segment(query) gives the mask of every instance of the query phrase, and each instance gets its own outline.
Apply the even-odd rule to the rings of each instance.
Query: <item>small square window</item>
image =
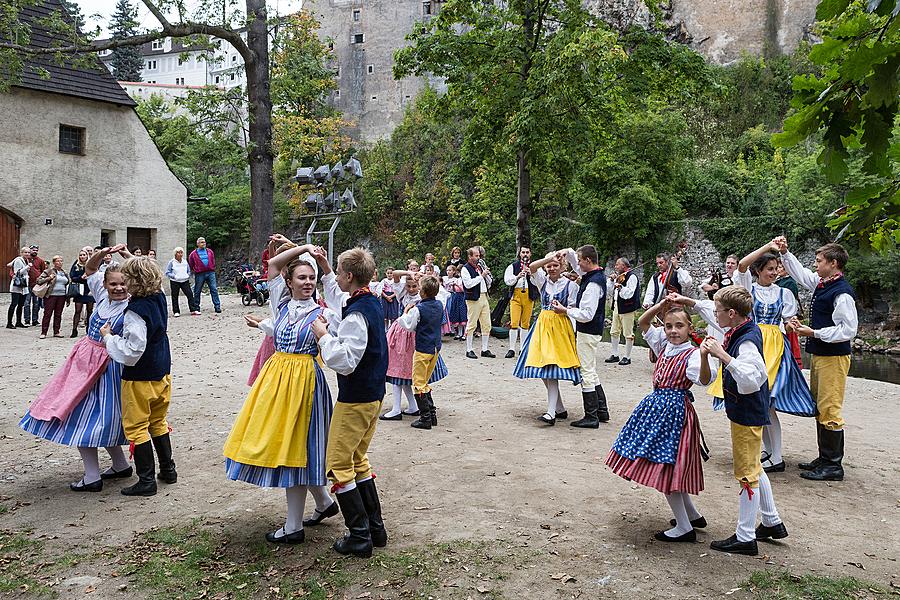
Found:
[[[234,55],[232,57],[232,63],[235,63],[237,61],[237,57],[238,56]]]
[[[335,77],[336,79],[340,79],[341,77],[341,69],[339,65],[335,70]]]
[[[422,7],[422,12],[423,16],[428,16],[432,14],[432,8],[430,0],[429,2],[423,2]]]
[[[215,83],[218,84],[220,83],[220,78],[221,77],[217,76],[215,78]]]
[[[364,34],[362,33],[358,33],[353,35],[352,42],[354,44],[359,44],[364,43]]]
[[[328,45],[329,50],[334,50],[334,44],[333,42],[329,42]]]
[[[178,65],[180,66],[184,64],[184,60],[183,58],[179,56],[178,59]]]
[[[371,96],[371,100],[373,101],[377,101],[377,96]]]
[[[158,40],[153,40],[151,44],[151,49],[154,50],[159,50],[163,49],[163,40],[157,39]]]
[[[85,129],[81,127],[77,127],[60,124],[59,129],[59,152],[63,153],[83,155],[85,143]]]
[[[230,80],[233,81],[234,81],[235,77],[235,73],[231,73],[230,76]]]
[[[354,22],[359,22],[360,20],[361,15],[361,11],[357,9],[354,9],[352,13],[352,18]]]
[[[369,64],[371,65],[367,65],[367,73],[369,74],[373,74],[374,72],[374,65],[373,65]]]
[[[335,93],[335,99],[340,99],[341,95],[340,90],[336,90]]]

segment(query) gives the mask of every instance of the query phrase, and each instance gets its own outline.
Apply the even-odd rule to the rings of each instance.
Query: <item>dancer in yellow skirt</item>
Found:
[[[317,276],[315,261],[307,255],[314,247],[306,245],[284,251],[270,259],[268,273],[276,352],[264,365],[250,392],[225,444],[226,469],[229,479],[244,481],[262,487],[285,487],[287,500],[287,517],[284,526],[265,536],[272,543],[298,544],[305,540],[303,514],[307,491],[311,490],[316,501],[319,519],[338,514],[338,508],[327,492],[325,466],[327,435],[332,413],[331,397],[324,374],[314,358],[318,353],[317,340],[310,326],[322,313],[322,309],[312,298]],[[276,234],[275,240],[283,244],[286,240]]]
[[[548,425],[554,425],[557,418],[565,419],[568,415],[559,392],[559,380],[568,380],[577,385],[581,381],[579,360],[575,341],[574,326],[570,318],[552,310],[553,299],[566,306],[574,304],[578,291],[578,286],[567,278],[561,276],[561,266],[554,251],[542,259],[527,265],[533,274],[532,280],[540,290],[541,310],[537,320],[528,333],[513,373],[517,378],[537,378],[543,381],[547,389],[547,412],[537,418]]]

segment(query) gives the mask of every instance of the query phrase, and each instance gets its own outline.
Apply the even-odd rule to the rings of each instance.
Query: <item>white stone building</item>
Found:
[[[157,249],[161,257],[169,256],[172,248],[185,245],[187,190],[167,166],[134,109],[135,103],[102,65],[94,69],[59,65],[48,59],[29,60],[18,84],[0,98],[0,256],[5,263],[17,255],[21,245],[39,244],[44,259],[60,253],[67,268],[76,257],[79,249],[86,245],[108,245],[119,243]],[[59,0],[48,0],[23,10],[22,18],[33,21],[59,9]],[[31,44],[46,47],[52,41],[48,33],[33,25]],[[8,290],[8,273],[5,268],[0,275],[0,290]],[[50,75],[46,80],[38,74],[41,67]]]

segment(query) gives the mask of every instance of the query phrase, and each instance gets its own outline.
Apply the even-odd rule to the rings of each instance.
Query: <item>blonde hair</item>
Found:
[[[54,255],[51,259],[51,264],[58,260],[61,262],[63,261],[63,257],[60,255]]]
[[[114,263],[109,265],[108,265],[103,274],[103,280],[104,284],[108,283],[108,275],[111,273],[122,273],[121,265]]]
[[[123,264],[120,269],[125,278],[127,291],[132,297],[144,297],[153,295],[161,292],[162,278],[162,273],[157,263],[146,256],[129,257]]]
[[[420,294],[423,298],[428,299],[434,298],[438,293],[440,286],[438,279],[432,275],[426,275],[420,279],[419,285],[420,287]]]
[[[733,285],[718,290],[714,295],[714,300],[720,304],[725,308],[734,310],[738,315],[746,317],[752,310],[753,302],[751,294],[746,288],[738,285]]]
[[[371,280],[376,267],[373,255],[367,250],[361,247],[356,247],[345,251],[338,256],[337,264],[344,272],[352,274],[354,281],[360,285],[365,285]]]

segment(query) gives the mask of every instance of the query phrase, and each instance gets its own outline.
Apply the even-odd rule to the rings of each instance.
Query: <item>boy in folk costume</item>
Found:
[[[442,304],[436,297],[441,288],[437,276],[427,275],[419,280],[421,302],[408,305],[404,313],[398,320],[399,326],[408,331],[415,331],[415,351],[413,357],[412,376],[413,388],[421,416],[410,426],[420,429],[429,429],[438,424],[429,382],[438,362],[441,345],[441,323],[444,309]]]
[[[731,422],[731,433],[734,474],[741,486],[739,517],[735,533],[727,539],[711,542],[710,547],[718,551],[754,556],[758,554],[757,540],[786,538],[788,533],[778,514],[768,476],[762,468],[760,457],[763,426],[770,424],[768,415],[770,403],[767,369],[763,357],[763,336],[759,327],[750,317],[754,302],[749,291],[739,286],[729,286],[715,293],[716,318],[720,327],[727,330],[723,344],[710,337],[703,340],[701,360],[707,361],[707,354],[721,361],[726,414]],[[762,523],[754,529],[757,512],[762,512]]]
[[[388,540],[381,514],[381,508],[367,451],[375,431],[385,390],[385,381],[388,362],[387,343],[383,325],[384,315],[379,299],[372,294],[368,286],[376,266],[372,254],[361,248],[344,251],[337,259],[337,274],[332,271],[324,251],[319,248],[314,255],[323,275],[324,296],[329,307],[341,315],[340,323],[328,325],[321,319],[313,323],[313,330],[319,341],[322,357],[327,365],[338,373],[339,392],[331,422],[326,453],[326,473],[331,482],[350,534],[336,541],[333,547],[338,553],[370,558],[373,546],[384,547]]]
[[[524,344],[525,333],[530,327],[534,301],[540,299],[540,293],[532,278],[532,271],[528,268],[532,254],[531,249],[523,246],[519,252],[519,258],[508,266],[504,273],[504,281],[510,288],[510,314],[509,349],[504,358],[514,358],[517,341],[520,337]]]
[[[773,240],[781,252],[784,267],[797,283],[813,291],[810,315],[810,326],[802,325],[796,317],[792,320],[792,326],[799,336],[806,337],[806,350],[811,355],[810,388],[818,410],[817,421],[817,436],[819,456],[811,462],[800,464],[802,478],[820,481],[839,481],[843,479],[844,425],[842,411],[846,381],[850,365],[851,341],[857,334],[858,320],[854,290],[843,276],[843,270],[848,260],[848,254],[841,245],[830,243],[816,250],[816,273],[804,268],[796,257],[788,251],[787,240],[782,236]]]
[[[175,483],[177,478],[166,417],[171,397],[171,360],[168,337],[166,332],[168,311],[165,296],[161,290],[162,273],[156,262],[148,257],[133,257],[126,260],[121,269],[130,296],[121,335],[114,335],[109,322],[101,328],[100,333],[110,357],[124,365],[122,373],[122,419],[126,438],[134,444],[134,463],[139,480],[136,484],[122,489],[121,494],[129,496],[151,496],[157,493],[154,447],[159,461],[159,479],[170,484]]]
[[[574,306],[564,306],[558,300],[554,299],[551,306],[555,312],[567,315],[576,321],[576,344],[582,380],[582,389],[585,417],[569,424],[581,428],[598,428],[600,422],[607,422],[609,418],[606,397],[598,376],[599,348],[602,337],[605,314],[606,278],[604,271],[599,265],[597,251],[593,245],[584,245],[576,251],[570,248],[557,253],[559,262],[567,261],[580,276],[579,288]]]
[[[634,341],[634,323],[636,311],[639,307],[640,287],[640,281],[627,258],[621,257],[615,263],[616,276],[612,278],[613,310],[610,337],[612,348],[612,355],[604,361],[608,363],[617,363],[624,366],[631,364],[630,356]],[[618,352],[620,334],[625,337],[625,348],[623,358],[619,359]]]

